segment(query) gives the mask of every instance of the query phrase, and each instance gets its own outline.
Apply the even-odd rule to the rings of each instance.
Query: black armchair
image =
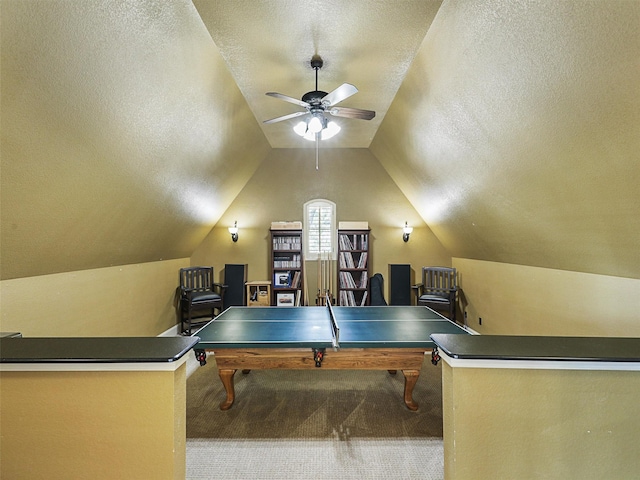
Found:
[[[179,276],[180,274],[180,297],[179,304],[182,334],[191,335],[193,326],[205,324],[216,316],[216,310],[220,313],[223,309],[223,298],[226,285],[213,282],[213,267],[190,267],[180,269]],[[204,310],[208,311],[205,315],[201,315]],[[195,319],[202,320],[194,323]],[[194,314],[200,312],[196,317]],[[203,317],[207,319],[202,321]]]
[[[417,297],[417,305],[422,306],[426,306],[438,311],[447,310],[449,319],[455,322],[456,318],[456,302],[458,289],[457,284],[456,268],[438,267],[422,267],[422,283],[412,286]]]

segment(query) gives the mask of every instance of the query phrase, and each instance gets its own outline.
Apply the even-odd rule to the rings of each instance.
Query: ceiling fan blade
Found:
[[[353,95],[358,92],[358,89],[353,85],[345,83],[340,86],[331,92],[326,95],[322,98],[322,102],[324,105],[331,106],[336,104]]]
[[[375,117],[375,111],[359,109],[355,108],[343,107],[331,107],[328,111],[331,115],[341,117],[352,118],[357,119],[370,120]]]
[[[267,124],[274,123],[286,120],[307,114],[309,112],[296,112],[291,114],[290,114],[263,121],[263,123]]]
[[[267,92],[266,95],[269,96],[276,98],[307,108],[309,108],[311,105],[306,102],[275,92]]]

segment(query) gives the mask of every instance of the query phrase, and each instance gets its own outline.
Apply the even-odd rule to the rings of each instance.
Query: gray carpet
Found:
[[[402,399],[404,381],[402,373],[391,375],[383,371],[277,370],[256,370],[246,375],[238,371],[235,377],[236,399],[232,408],[225,412],[219,410],[219,404],[225,397],[224,390],[218,377],[214,358],[210,357],[206,366],[197,369],[187,380],[187,479],[306,479],[313,477],[349,479],[376,478],[443,479],[441,384],[441,370],[430,363],[430,356],[426,356],[420,377],[414,390],[414,399],[421,405],[417,412],[408,411]]]

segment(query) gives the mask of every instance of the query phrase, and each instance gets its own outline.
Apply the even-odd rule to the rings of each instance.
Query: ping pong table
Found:
[[[404,401],[409,410],[417,410],[418,406],[412,396],[426,352],[435,346],[429,335],[436,333],[468,333],[465,329],[427,307],[400,306],[337,307],[329,305],[325,307],[230,307],[195,333],[200,339],[194,350],[201,365],[206,364],[206,351],[213,352],[221,380],[226,392],[226,399],[220,403],[220,410],[228,410],[235,400],[234,373],[239,369],[246,373],[253,369],[303,369],[312,368],[337,369],[387,370],[391,373],[401,370],[404,375]]]

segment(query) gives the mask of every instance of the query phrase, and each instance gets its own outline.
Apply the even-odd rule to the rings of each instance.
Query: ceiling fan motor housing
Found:
[[[327,96],[327,92],[317,90],[315,91],[308,92],[302,96],[302,102],[306,102],[312,105],[320,105],[323,97]]]
[[[323,65],[323,59],[318,55],[314,55],[310,61],[310,65],[315,71],[315,90],[305,93],[300,100],[275,92],[267,92],[266,95],[271,96],[302,107],[307,109],[307,113],[311,114],[311,118],[306,121],[307,125],[313,120],[320,121],[325,129],[328,122],[323,114],[328,113],[334,116],[370,120],[375,117],[375,112],[373,111],[344,107],[335,107],[336,104],[353,95],[358,92],[357,88],[353,85],[344,83],[329,93],[318,89],[318,71]],[[291,119],[305,114],[305,112],[294,112],[294,113],[277,117],[263,122],[269,124]]]

